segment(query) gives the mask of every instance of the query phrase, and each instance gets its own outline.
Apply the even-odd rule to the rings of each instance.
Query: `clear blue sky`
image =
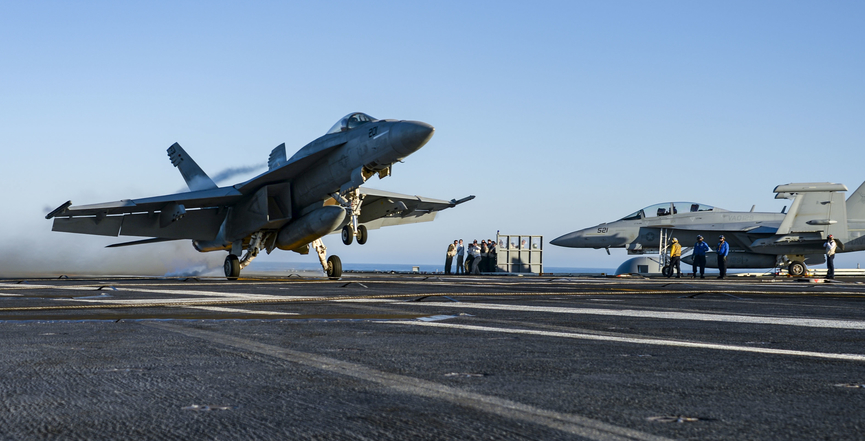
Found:
[[[775,184],[831,180],[855,189],[865,178],[861,160],[865,153],[865,2],[578,2],[248,2],[0,2],[0,129],[4,259],[52,268],[74,260],[87,268],[119,261],[201,260],[188,243],[121,250],[101,248],[117,239],[52,233],[44,212],[68,200],[82,204],[173,193],[184,186],[181,176],[170,164],[164,150],[177,140],[211,175],[230,167],[263,164],[272,148],[284,141],[290,153],[322,134],[342,115],[361,110],[376,117],[421,120],[436,126],[435,137],[384,180],[369,182],[369,187],[446,199],[477,195],[474,201],[441,214],[437,222],[372,231],[368,245],[345,247],[334,234],[324,242],[346,262],[440,263],[451,239],[494,238],[495,232],[544,235],[547,241],[572,230],[615,219],[644,206],[667,200],[692,200],[733,210],[777,211],[785,204],[772,199]],[[623,253],[546,246],[546,265],[614,268],[628,257]],[[282,252],[265,259],[305,262],[315,258]],[[865,253],[838,257],[841,265],[865,264]],[[207,264],[221,265],[223,253],[210,253]]]

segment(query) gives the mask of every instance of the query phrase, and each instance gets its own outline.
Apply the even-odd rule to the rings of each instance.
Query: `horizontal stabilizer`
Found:
[[[138,245],[171,241],[179,240],[181,239],[163,238],[152,238],[148,239],[126,242],[107,245],[106,248],[120,247]]]
[[[175,143],[166,150],[173,165],[178,168],[191,191],[214,189],[218,187],[214,182],[198,165],[185,151],[178,143]]]

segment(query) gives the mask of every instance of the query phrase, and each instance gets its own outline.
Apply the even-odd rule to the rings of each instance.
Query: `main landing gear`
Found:
[[[335,280],[340,278],[342,273],[342,267],[340,258],[335,255],[328,257],[326,255],[326,248],[321,240],[322,239],[317,239],[310,244],[317,253],[322,266],[328,278]]]
[[[232,252],[225,258],[224,265],[224,271],[225,275],[228,280],[237,280],[242,269],[248,265],[258,254],[261,249],[266,249],[269,253],[273,248],[273,240],[275,237],[270,233],[257,232],[251,236],[247,251],[242,258],[237,257],[239,253]],[[328,257],[326,253],[326,248],[320,238],[311,242],[310,246],[316,251],[323,269],[329,279],[339,279],[342,274],[342,267],[340,258],[335,255]],[[363,234],[358,237],[359,244],[366,242],[366,229],[362,228]],[[303,254],[307,254],[308,251],[304,250]],[[361,243],[361,237],[364,239]]]
[[[778,257],[776,266],[781,267],[786,266],[790,276],[800,277],[808,273],[808,266],[804,263],[805,257],[804,255],[783,255]]]
[[[256,248],[251,247],[245,256],[241,260],[236,254],[229,254],[226,258],[224,264],[224,269],[225,275],[228,280],[237,280],[239,276],[241,269],[246,266],[257,256],[259,248],[260,242],[256,242],[254,234],[253,239]],[[335,255],[327,257],[326,252],[326,248],[320,238],[315,240],[310,245],[316,251],[323,269],[329,279],[340,279],[342,272],[342,267],[340,258]]]
[[[234,252],[234,246],[232,246],[232,251],[226,258],[224,262],[224,271],[225,275],[228,280],[237,280],[241,270],[250,264],[264,246],[265,242],[273,238],[270,233],[256,232],[250,238],[250,242],[246,252],[241,259]],[[269,248],[268,251],[269,253],[272,248]],[[238,247],[243,246],[238,244]]]
[[[804,275],[807,271],[807,267],[804,262],[796,261],[791,261],[788,266],[788,274],[795,276],[800,276]]]
[[[368,238],[367,228],[363,225],[358,225],[358,219],[361,213],[362,197],[358,189],[354,189],[346,193],[344,196],[337,193],[331,195],[347,210],[351,217],[350,223],[344,226],[341,232],[341,237],[344,244],[349,245],[353,242],[355,235],[357,238],[357,242],[362,245],[366,243]]]
[[[239,276],[241,268],[240,266],[239,259],[236,255],[229,254],[226,258],[224,264],[224,268],[225,276],[230,280],[236,280]]]

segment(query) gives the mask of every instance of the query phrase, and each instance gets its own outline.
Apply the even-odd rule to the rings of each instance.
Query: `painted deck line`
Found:
[[[735,323],[794,326],[834,329],[865,330],[865,321],[857,320],[819,319],[806,318],[719,314],[641,310],[627,309],[579,308],[491,304],[463,302],[457,303],[429,302],[417,302],[412,305],[457,308],[462,308],[549,313],[558,313],[584,315],[593,315],[674,320],[684,320]]]
[[[623,337],[535,330],[454,324],[438,322],[410,321],[389,321],[382,324],[395,324],[415,326],[427,326],[474,331],[529,335],[599,341],[648,345],[682,347],[765,354],[819,358],[849,361],[865,362],[865,355],[859,354],[827,353],[741,346],[648,338]]]
[[[262,315],[287,316],[298,315],[298,313],[288,312],[263,311],[233,308],[217,307],[213,306],[182,306],[183,308],[204,310],[216,312],[235,313]]]

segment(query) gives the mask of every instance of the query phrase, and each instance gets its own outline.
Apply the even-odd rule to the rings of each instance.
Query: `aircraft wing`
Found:
[[[448,201],[419,196],[402,194],[366,188],[361,188],[360,193],[364,196],[358,221],[369,229],[376,229],[387,226],[433,221],[438,211],[450,208],[473,199],[474,195],[458,200],[453,199]]]
[[[70,200],[47,215],[46,219],[54,219],[52,231],[113,236],[139,236],[170,239],[187,239],[210,240],[215,237],[226,215],[226,210],[219,208],[237,202],[243,195],[233,187],[218,188],[146,198],[78,206],[72,206]]]
[[[186,208],[192,208],[211,207],[230,204],[235,202],[243,195],[232,186],[213,189],[188,192],[138,199],[125,199],[120,201],[76,206],[71,206],[71,201],[59,207],[47,215],[45,219],[70,216],[97,216],[158,211],[160,211],[170,203],[182,204]]]

